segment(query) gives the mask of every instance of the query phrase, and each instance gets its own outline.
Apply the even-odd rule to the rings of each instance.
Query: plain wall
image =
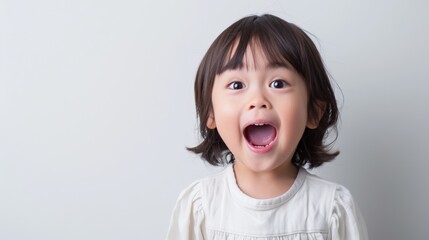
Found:
[[[248,1],[103,1],[99,0],[59,1],[7,1],[0,2],[0,240],[106,239],[164,239],[172,210],[179,192],[193,181],[222,169],[209,166],[184,149],[199,142],[193,99],[193,81],[198,64],[207,49],[217,35],[236,20],[250,14],[272,13],[298,25],[312,34],[330,73],[341,89],[337,90],[341,107],[340,135],[334,146],[342,152],[337,159],[313,172],[327,179],[341,183],[350,189],[359,205],[367,223],[371,239],[423,239],[428,237],[429,191],[427,176],[429,140],[429,84],[428,80],[429,54],[429,5],[427,1],[342,1],[338,0],[318,1]]]

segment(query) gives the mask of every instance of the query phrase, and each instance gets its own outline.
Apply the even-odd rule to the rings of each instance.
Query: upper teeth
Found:
[[[266,124],[263,123],[257,123],[253,125],[257,126],[262,126]]]

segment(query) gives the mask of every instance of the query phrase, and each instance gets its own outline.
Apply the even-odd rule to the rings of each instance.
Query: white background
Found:
[[[344,96],[339,98],[341,109],[340,135],[335,147],[342,151],[337,159],[316,171],[321,176],[344,185],[351,190],[365,217],[371,239],[427,239],[429,216],[428,158],[429,52],[429,4],[425,0],[297,1],[246,0],[236,1],[118,1],[94,0],[64,1],[44,0],[36,1],[2,0],[0,4],[0,240],[113,239],[164,239],[171,212],[179,192],[194,180],[221,169],[208,166],[184,149],[198,142],[193,97],[193,81],[198,64],[208,47],[219,33],[238,19],[251,14],[272,13],[296,24],[315,35],[314,39],[334,80],[338,83]]]

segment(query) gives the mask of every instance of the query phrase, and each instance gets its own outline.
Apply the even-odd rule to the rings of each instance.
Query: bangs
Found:
[[[245,61],[246,51],[252,51],[253,61],[257,63],[255,52],[257,48],[261,49],[265,57],[268,62],[269,66],[278,67],[294,68],[298,73],[302,73],[301,71],[300,62],[298,50],[299,43],[293,36],[293,30],[290,26],[284,25],[280,22],[277,24],[282,24],[281,27],[271,22],[271,25],[267,26],[263,16],[253,18],[241,23],[241,26],[236,26],[237,30],[236,30],[233,25],[231,29],[227,29],[224,33],[229,38],[221,38],[218,40],[227,40],[229,41],[220,44],[226,47],[223,54],[221,54],[222,58],[216,60],[221,61],[217,64],[216,74],[220,74],[227,70],[232,70],[241,69],[244,67],[248,68]]]

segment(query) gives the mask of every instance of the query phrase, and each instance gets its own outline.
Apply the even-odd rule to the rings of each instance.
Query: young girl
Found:
[[[318,51],[308,36],[297,26],[271,15],[245,17],[233,24],[220,34],[211,46],[200,64],[195,81],[195,92],[196,108],[200,123],[201,144],[188,150],[201,155],[203,159],[213,165],[228,165],[221,173],[194,182],[180,194],[171,221],[167,240],[189,240],[194,239],[263,240],[336,239],[340,240],[367,239],[365,225],[349,191],[340,185],[323,180],[309,173],[304,167],[317,167],[337,156],[339,152],[329,152],[328,146],[323,141],[329,128],[335,129],[338,113],[334,92]]]

